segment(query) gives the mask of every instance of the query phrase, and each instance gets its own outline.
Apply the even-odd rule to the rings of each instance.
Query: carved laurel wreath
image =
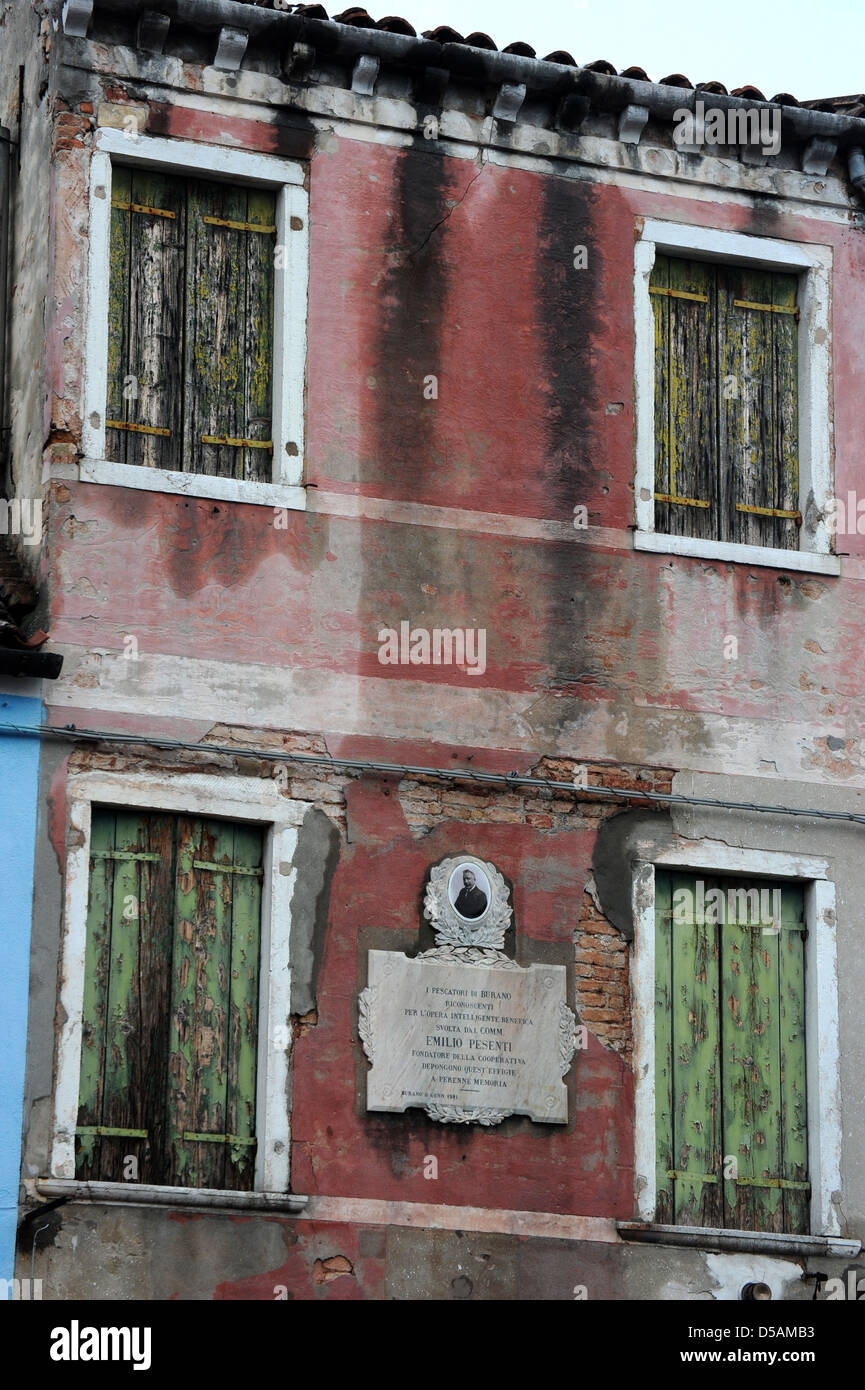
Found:
[[[424,902],[424,916],[430,922],[435,933],[437,946],[451,945],[503,949],[505,932],[512,927],[512,910],[508,903],[508,889],[502,876],[493,864],[467,854],[447,858],[431,869]],[[482,916],[474,920],[465,919],[456,911],[449,898],[448,886],[453,870],[459,866],[470,867],[474,865],[483,870],[490,884],[490,894],[486,909]]]

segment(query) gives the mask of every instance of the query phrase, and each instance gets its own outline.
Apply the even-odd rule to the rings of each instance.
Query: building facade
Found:
[[[847,1289],[865,1234],[861,903],[865,760],[858,719],[865,546],[856,524],[865,288],[865,101],[846,97],[813,104],[611,67],[443,29],[418,37],[404,20],[212,0],[2,4],[3,123],[19,151],[10,225],[9,499],[39,499],[42,542],[20,548],[63,670],[47,691],[40,761],[17,1273],[42,1278],[43,1298],[731,1299],[760,1282],[778,1299],[810,1299],[818,1268]],[[432,869],[461,854],[503,876],[512,918],[506,951],[520,965],[564,966],[577,1028],[565,1123],[453,1121],[369,1110],[360,1003],[372,950],[417,954],[435,944],[423,907]]]

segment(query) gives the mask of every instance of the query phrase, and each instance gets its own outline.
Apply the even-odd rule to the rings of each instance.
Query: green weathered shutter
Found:
[[[147,170],[113,169],[109,290],[108,378],[106,451],[114,461],[160,468],[180,468],[183,382],[181,373],[184,306],[184,281],[186,194],[184,180]]]
[[[139,1181],[209,1187],[252,1188],[255,1153],[255,1113],[262,831],[225,822],[94,810],[79,1106],[77,1175],[87,1179],[124,1180],[124,1158],[136,1157]]]
[[[175,948],[170,1025],[169,1104],[171,1129],[168,1182],[185,1186],[223,1188],[252,1188],[255,1154],[255,1106],[262,843],[261,832],[221,822],[181,819],[179,826]]]
[[[772,884],[755,885],[738,880],[701,879],[704,899],[719,889],[724,907],[716,924],[709,909],[699,921],[697,879],[692,875],[656,873],[656,1080],[657,1220],[671,1223],[799,1233],[808,1231],[807,1143],[805,1085],[803,902],[801,890],[782,889],[779,930],[765,930],[767,914],[760,909],[774,903]]]
[[[807,1144],[805,1110],[805,1083],[803,899],[800,891],[785,889],[781,895],[780,931],[766,930],[740,898],[738,906],[727,897],[726,924],[721,928],[722,1052],[725,1154],[736,1162],[737,1178],[725,1181],[727,1224],[742,1230],[807,1232]],[[762,885],[767,894],[778,885]]]
[[[664,1076],[656,1110],[658,1146],[658,1191],[662,1196],[663,1219],[682,1225],[721,1226],[722,1197],[718,1181],[722,1149],[721,1131],[717,933],[713,925],[696,923],[693,876],[656,874],[656,978],[659,985],[656,1018],[656,1073]],[[689,907],[672,915],[678,889],[689,890]]]
[[[185,468],[192,472],[255,480],[269,480],[272,475],[272,380],[273,302],[276,197],[272,192],[190,180],[188,199],[186,280],[187,326],[184,360],[185,384]]]
[[[90,902],[88,911],[79,1110],[78,1176],[123,1181],[125,1157],[137,1158],[139,1181],[160,1181],[167,1063],[165,1018],[172,936],[172,817],[117,813],[94,808],[92,822]]]

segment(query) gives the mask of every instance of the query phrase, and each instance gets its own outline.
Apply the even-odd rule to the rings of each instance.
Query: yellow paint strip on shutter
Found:
[[[703,294],[690,292],[669,288],[650,286],[650,294],[658,295],[704,303],[708,303],[708,296]]]
[[[106,420],[106,428],[111,429],[115,429],[137,433],[167,437],[171,436],[171,430],[167,428],[149,426],[133,423],[114,420]]]
[[[205,224],[229,228],[235,230],[268,234],[276,233],[276,226],[220,218],[205,214],[202,219]]]
[[[701,508],[709,508],[711,504],[705,500],[689,498],[655,492],[654,495],[655,500],[669,503]]]
[[[802,524],[802,516],[800,511],[796,510],[775,509],[747,504],[736,503],[736,510],[747,513],[795,520],[798,526]]]
[[[272,440],[260,441],[247,438],[221,437],[206,435],[201,435],[201,441],[208,444],[232,447],[254,448],[272,450]]]
[[[173,211],[142,204],[118,200],[112,200],[112,207],[121,210],[126,210],[137,213],[161,217],[174,220],[177,214]]]
[[[800,318],[800,310],[798,306],[776,305],[737,299],[733,299],[733,306],[759,311],[790,315],[798,322]]]

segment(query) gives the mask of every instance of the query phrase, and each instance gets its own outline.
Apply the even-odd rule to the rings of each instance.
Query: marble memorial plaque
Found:
[[[512,914],[505,882],[493,865],[467,854],[448,859],[431,870],[424,910],[436,934],[437,947],[412,959],[400,952],[376,950],[368,952],[368,985],[359,998],[359,1032],[371,1068],[367,1077],[367,1110],[398,1112],[421,1106],[435,1121],[495,1125],[510,1114],[523,1114],[538,1122],[565,1124],[568,1120],[567,1091],[564,1079],[575,1050],[575,1018],[566,1001],[566,968],[560,964],[520,966],[502,950]]]
[[[419,956],[413,960],[397,952],[369,952],[369,985],[361,998],[362,1038],[372,1067],[367,1077],[367,1110],[400,1111],[422,1106],[433,1119],[494,1124],[510,1114],[524,1114],[539,1122],[568,1123],[567,1090],[563,1078],[574,1052],[574,1017],[566,1002],[565,966],[466,963]]]

